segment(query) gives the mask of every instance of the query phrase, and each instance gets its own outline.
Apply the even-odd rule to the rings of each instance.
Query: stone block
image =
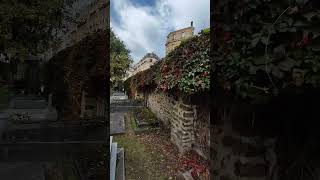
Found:
[[[179,139],[183,140],[181,141],[187,143],[189,142],[192,142],[192,138],[190,137],[184,137]]]
[[[189,127],[185,126],[182,126],[181,128],[183,131],[187,133],[188,132],[190,132],[190,134],[193,130],[193,126],[187,126]]]
[[[184,147],[184,150],[188,150],[192,147],[193,141],[191,140],[185,142],[181,142],[183,147]]]
[[[182,122],[182,125],[186,127],[188,127],[193,126],[193,122],[191,121],[187,121],[189,122]]]
[[[183,104],[180,104],[179,108],[180,108],[185,111],[193,111],[193,110],[192,106],[187,105]]]
[[[183,115],[184,118],[193,118],[194,117],[194,113],[192,112],[184,112]]]

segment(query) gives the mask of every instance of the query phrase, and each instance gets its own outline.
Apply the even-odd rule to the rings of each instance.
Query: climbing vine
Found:
[[[63,117],[67,116],[71,116],[71,118],[78,118],[80,110],[81,94],[84,89],[90,95],[98,97],[102,97],[106,95],[106,80],[109,76],[108,71],[109,63],[107,63],[108,57],[108,35],[107,31],[103,31],[88,36],[73,46],[62,51],[55,55],[46,65],[46,85],[50,92],[54,93],[56,104],[63,115]]]
[[[130,83],[130,87],[127,85],[127,88],[131,89],[131,91],[141,90],[145,90],[148,88],[155,88],[159,91],[169,91],[180,92],[186,94],[193,94],[201,92],[205,92],[209,90],[210,82],[209,71],[210,73],[210,59],[209,55],[210,45],[210,39],[209,35],[210,31],[206,30],[195,36],[189,39],[182,42],[175,50],[170,53],[161,61],[156,64],[149,69],[145,71],[139,73],[132,77],[127,80],[126,84]]]
[[[225,89],[234,90],[238,96],[254,99],[265,96],[273,96],[288,88],[307,87],[318,88],[320,84],[320,17],[319,4],[317,1],[305,0],[298,1],[290,0],[275,1],[265,0],[244,0],[240,1],[232,0],[218,2],[213,11],[214,31],[213,52],[213,71],[216,81],[215,86],[219,85]]]

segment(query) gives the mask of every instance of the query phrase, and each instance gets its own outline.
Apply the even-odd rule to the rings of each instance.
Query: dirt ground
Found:
[[[153,131],[152,132],[135,134],[132,128],[131,128],[128,116],[125,118],[126,122],[126,134],[114,136],[114,141],[118,142],[119,146],[124,147],[125,151],[126,180],[160,180],[177,179],[177,175],[182,171],[188,170],[192,168],[196,169],[193,174],[196,179],[208,179],[208,163],[194,152],[191,152],[183,156],[179,156],[178,149],[170,142],[170,133],[162,129]]]

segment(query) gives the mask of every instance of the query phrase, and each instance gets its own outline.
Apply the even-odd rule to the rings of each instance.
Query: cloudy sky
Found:
[[[192,20],[195,28],[195,32],[197,33],[202,29],[209,27],[210,23],[210,0],[111,0],[111,27],[115,33],[125,44],[131,52],[131,55],[136,64],[147,52],[154,52],[161,58],[165,56],[165,48],[166,36],[172,31],[187,27],[189,27]]]

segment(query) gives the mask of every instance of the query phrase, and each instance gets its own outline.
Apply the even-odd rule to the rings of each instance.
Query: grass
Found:
[[[136,120],[134,118],[132,114],[129,118],[131,127],[133,130],[135,134],[139,134],[143,133],[154,132],[152,131],[160,129],[158,127],[154,127],[150,126],[151,127],[145,127],[141,128],[137,126]]]
[[[114,136],[114,142],[117,142],[119,146],[123,147],[125,152],[125,163],[126,179],[131,180],[136,180],[140,179],[147,180],[166,180],[169,178],[165,171],[163,173],[163,168],[159,168],[161,160],[159,154],[154,152],[150,152],[147,148],[145,144],[142,143],[139,139],[139,135],[135,135],[131,126],[127,126],[127,134],[120,135]],[[131,118],[125,118],[127,125],[131,124],[133,126],[135,125],[134,121],[130,121]]]
[[[153,112],[147,108],[137,108],[139,109],[134,109],[133,112],[135,118],[139,118],[139,119],[144,121],[147,122],[148,126],[153,127],[158,127],[159,125],[159,120],[158,122],[157,118]]]

